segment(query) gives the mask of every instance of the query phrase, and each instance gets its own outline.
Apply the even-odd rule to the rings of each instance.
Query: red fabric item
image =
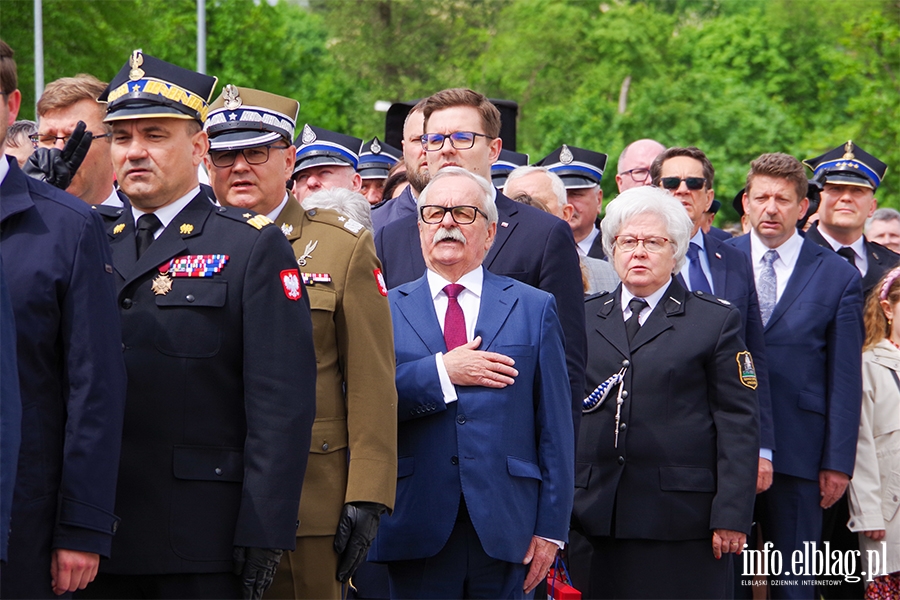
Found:
[[[465,318],[457,299],[459,294],[466,288],[459,284],[449,284],[442,289],[447,295],[449,300],[444,322],[444,337],[446,345],[448,351],[452,350],[457,347],[463,345],[467,342]]]

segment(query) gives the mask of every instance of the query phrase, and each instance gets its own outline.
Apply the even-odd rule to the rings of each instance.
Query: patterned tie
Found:
[[[837,254],[845,258],[852,266],[856,267],[856,256],[854,250],[849,247],[845,246],[837,250]]]
[[[628,306],[632,313],[628,320],[625,323],[627,337],[630,344],[637,333],[641,326],[639,319],[641,311],[649,305],[644,299],[635,297],[630,301]]]
[[[459,295],[465,288],[459,284],[449,284],[442,289],[448,297],[448,307],[445,315],[444,328],[444,337],[446,346],[448,351],[465,344],[467,340],[465,318],[457,299]]]
[[[758,282],[758,296],[761,316],[764,327],[767,324],[774,310],[776,302],[777,286],[777,281],[773,263],[779,256],[776,250],[770,249],[764,254]]]
[[[698,244],[691,242],[688,249],[687,254],[689,258],[689,275],[691,290],[712,294],[712,290],[706,276],[703,272],[699,256],[700,248]]]
[[[147,249],[154,241],[154,232],[161,227],[162,223],[154,213],[145,214],[138,218],[136,228],[136,242],[137,258],[140,258]]]

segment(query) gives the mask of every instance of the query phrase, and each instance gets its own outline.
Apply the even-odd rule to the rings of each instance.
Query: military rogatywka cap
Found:
[[[210,98],[217,82],[217,78],[186,69],[145,54],[136,49],[97,101],[108,103],[105,122],[130,119],[164,117],[196,120],[202,124],[207,118]]]
[[[491,176],[493,185],[498,188],[503,188],[510,173],[515,169],[521,166],[528,166],[529,155],[508,150],[502,149],[497,161],[492,164],[491,169]]]
[[[210,150],[233,150],[268,145],[284,139],[289,145],[294,137],[295,124],[299,109],[299,103],[295,100],[258,90],[228,84],[210,107],[210,113],[204,125],[210,139]]]
[[[802,163],[814,171],[813,179],[823,185],[829,183],[867,187],[874,190],[878,188],[887,170],[887,165],[866,152],[851,141],[818,157],[806,160]]]
[[[543,166],[560,177],[564,182],[566,189],[577,189],[590,188],[600,185],[602,177],[608,158],[606,154],[596,152],[563,144],[560,148],[558,148],[535,164],[538,166]]]
[[[359,157],[357,171],[360,175],[362,179],[383,179],[387,178],[390,170],[400,159],[402,155],[402,151],[379,140],[377,136],[370,141],[363,144]]]
[[[362,144],[362,139],[334,132],[306,124],[303,128],[299,137],[294,143],[297,148],[293,175],[309,167],[330,165],[337,166],[349,166],[356,170],[359,162],[359,154]]]

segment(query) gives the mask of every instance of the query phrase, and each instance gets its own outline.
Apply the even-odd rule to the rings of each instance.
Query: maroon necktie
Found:
[[[467,342],[466,327],[464,314],[457,300],[458,296],[465,288],[459,284],[449,284],[442,289],[448,295],[448,305],[445,317],[444,326],[444,337],[446,345],[448,351],[452,350],[457,347],[463,345]]]

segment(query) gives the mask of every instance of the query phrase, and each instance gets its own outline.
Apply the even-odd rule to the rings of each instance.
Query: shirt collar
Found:
[[[854,252],[859,259],[865,258],[865,241],[863,236],[860,236],[856,241],[848,245]],[[818,232],[835,251],[840,250],[844,245],[837,241],[820,228],[816,227]]]
[[[780,260],[789,265],[795,263],[803,244],[803,239],[795,229],[790,238],[774,249],[778,254]],[[769,249],[759,237],[755,229],[751,229],[750,235],[751,247],[751,256],[754,263],[758,263]]]
[[[284,208],[288,201],[289,197],[287,192],[285,192],[285,195],[281,203],[271,212],[267,216],[271,221],[275,222]]]
[[[705,251],[705,245],[703,231],[702,229],[698,229],[697,233],[691,238],[690,242],[698,245],[701,251]]]
[[[10,169],[9,165],[8,160],[15,160],[15,158],[10,156],[2,156],[3,160],[0,160],[0,185],[4,181],[6,176]]]
[[[659,302],[671,283],[671,278],[667,283],[651,294],[642,298],[647,302],[650,309],[653,310]],[[624,284],[621,287],[621,304],[623,313],[625,312],[631,299],[635,298],[636,296],[630,292]]]
[[[110,194],[101,204],[103,205],[117,207],[124,207],[124,204],[121,199],[118,195],[115,188],[113,188]]]
[[[171,221],[175,218],[200,191],[199,185],[185,195],[173,202],[152,212],[159,218],[164,230]],[[136,224],[138,218],[148,212],[137,209],[132,203],[132,214]]]
[[[477,268],[463,275],[456,283],[460,284],[480,298],[483,287],[483,269],[480,264]],[[427,280],[432,298],[433,299],[437,298],[438,294],[442,292],[445,286],[452,283],[430,269],[426,271]]]

